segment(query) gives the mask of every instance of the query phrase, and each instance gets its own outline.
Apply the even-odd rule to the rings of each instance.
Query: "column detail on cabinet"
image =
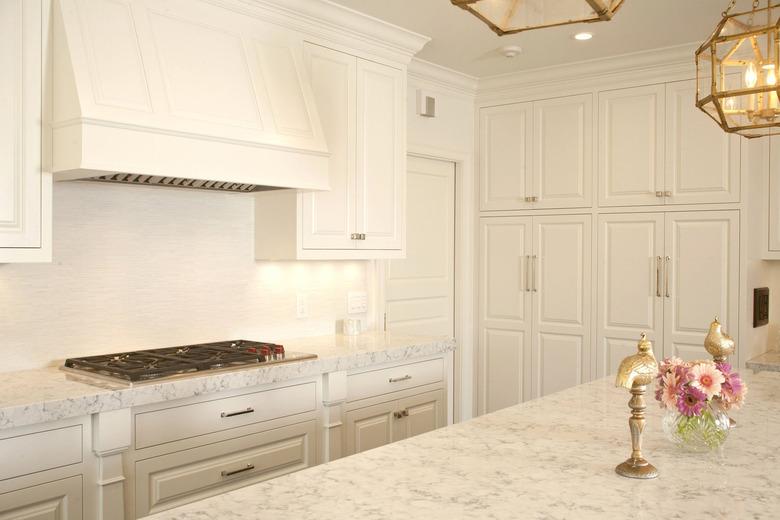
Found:
[[[92,449],[98,458],[97,465],[97,508],[98,520],[109,520],[123,517],[125,509],[124,498],[124,487],[125,477],[123,467],[123,453],[129,449],[131,445],[132,417],[130,408],[126,408],[113,411],[92,415],[92,430],[93,436]]]

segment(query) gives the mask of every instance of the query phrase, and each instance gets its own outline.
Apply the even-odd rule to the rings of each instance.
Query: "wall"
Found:
[[[347,290],[365,290],[368,262],[256,262],[253,258],[253,197],[249,195],[77,182],[54,185],[54,262],[50,264],[0,264],[0,372],[52,365],[65,357],[238,338],[279,341],[292,337],[333,333],[336,320],[345,317]],[[309,295],[309,318],[296,319],[296,292]]]

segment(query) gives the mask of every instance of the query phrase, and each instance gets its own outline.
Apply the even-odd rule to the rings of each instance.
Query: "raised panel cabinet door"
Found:
[[[357,203],[357,233],[366,236],[357,242],[358,249],[391,250],[402,250],[404,245],[406,168],[405,139],[405,76],[402,70],[358,58],[357,65]]]
[[[715,122],[695,106],[696,88],[695,81],[682,81],[666,84],[666,99],[667,111],[665,189],[668,193],[666,204],[717,203],[738,202],[740,198],[740,137],[723,131]]]
[[[345,415],[346,437],[346,454],[350,455],[368,450],[388,444],[397,440],[398,433],[395,421],[394,412],[399,411],[398,400],[348,411]]]
[[[669,212],[665,218],[665,254],[666,262],[664,276],[664,340],[663,357],[678,356],[688,360],[708,357],[702,345],[713,317],[718,316],[725,330],[736,339],[738,338],[739,256],[739,210],[727,211],[692,212]]]
[[[354,249],[357,242],[350,237],[356,232],[355,193],[356,143],[356,103],[357,57],[312,44],[305,44],[304,55],[320,117],[330,153],[329,168],[330,191],[307,192],[300,194],[302,207],[302,248],[307,249]]]
[[[627,206],[663,204],[664,168],[665,85],[651,85],[647,86],[599,92],[598,149],[598,202],[600,206]]]
[[[533,343],[531,364],[532,397],[539,397],[588,381],[590,372],[591,296],[591,243],[592,227],[590,215],[539,216],[533,218],[533,251],[534,261],[532,265],[533,319]]]
[[[769,160],[768,193],[763,196],[768,197],[768,251],[780,251],[780,137],[772,135],[769,139]]]
[[[594,350],[596,358],[596,377],[602,377],[615,373],[622,359],[628,355],[636,353],[636,345],[642,332],[646,332],[659,354],[663,339],[663,311],[664,213],[632,213],[622,214],[600,215],[598,220],[597,329],[597,343]]]
[[[532,103],[521,103],[501,106],[482,108],[479,114],[479,134],[480,209],[484,211],[495,210],[523,209],[533,207],[527,199],[531,194],[532,122]]]
[[[591,205],[593,116],[592,95],[588,94],[534,102],[532,191],[532,208],[552,208],[585,207]]]
[[[41,120],[42,116],[42,30],[43,0],[0,0],[0,107],[0,204],[0,248],[40,248],[42,236]]]
[[[530,398],[531,392],[530,370],[531,366],[532,284],[532,234],[530,217],[485,217],[480,220],[478,319],[479,325],[478,413],[487,413],[522,402]]]
[[[82,476],[74,476],[63,479],[6,493],[0,495],[0,519],[5,520],[81,520],[83,516]]]
[[[399,410],[403,412],[403,417],[399,421],[402,427],[402,438],[407,438],[424,433],[428,432],[446,425],[446,403],[443,390],[432,391],[399,400],[398,405]]]

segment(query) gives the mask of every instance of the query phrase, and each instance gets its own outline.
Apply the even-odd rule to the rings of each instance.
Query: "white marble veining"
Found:
[[[301,520],[355,519],[368,520],[393,519],[447,520],[464,519],[575,519],[579,520],[632,519],[777,519],[780,513],[780,469],[777,454],[780,449],[780,373],[763,373],[744,377],[751,388],[745,409],[733,415],[739,423],[728,439],[722,456],[683,453],[663,437],[660,422],[662,414],[651,395],[648,410],[649,421],[644,440],[645,454],[660,470],[659,478],[646,482],[616,476],[613,468],[630,454],[628,392],[615,387],[612,378],[599,380],[433,432],[151,516],[149,520],[246,520],[250,519]]]
[[[753,370],[754,372],[767,371],[771,371],[780,372],[780,351],[768,351],[746,362],[746,367]]]
[[[346,370],[428,356],[452,350],[456,347],[452,339],[442,337],[406,336],[381,333],[366,333],[356,336],[330,335],[284,341],[285,348],[289,351],[316,353],[319,357],[313,360],[220,372],[128,386],[123,384],[76,376],[55,368],[4,373],[0,379],[0,429],[17,427],[123,408],[254,386],[336,371]]]

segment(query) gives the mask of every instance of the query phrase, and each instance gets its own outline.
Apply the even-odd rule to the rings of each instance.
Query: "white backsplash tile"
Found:
[[[36,368],[56,363],[65,357],[242,337],[263,340],[333,333],[336,321],[346,316],[346,297],[349,290],[366,290],[367,261],[255,262],[252,195],[110,185],[80,182],[55,184],[54,200],[54,262],[50,264],[0,264],[0,371]],[[296,292],[305,292],[308,298],[309,318],[296,319]]]

